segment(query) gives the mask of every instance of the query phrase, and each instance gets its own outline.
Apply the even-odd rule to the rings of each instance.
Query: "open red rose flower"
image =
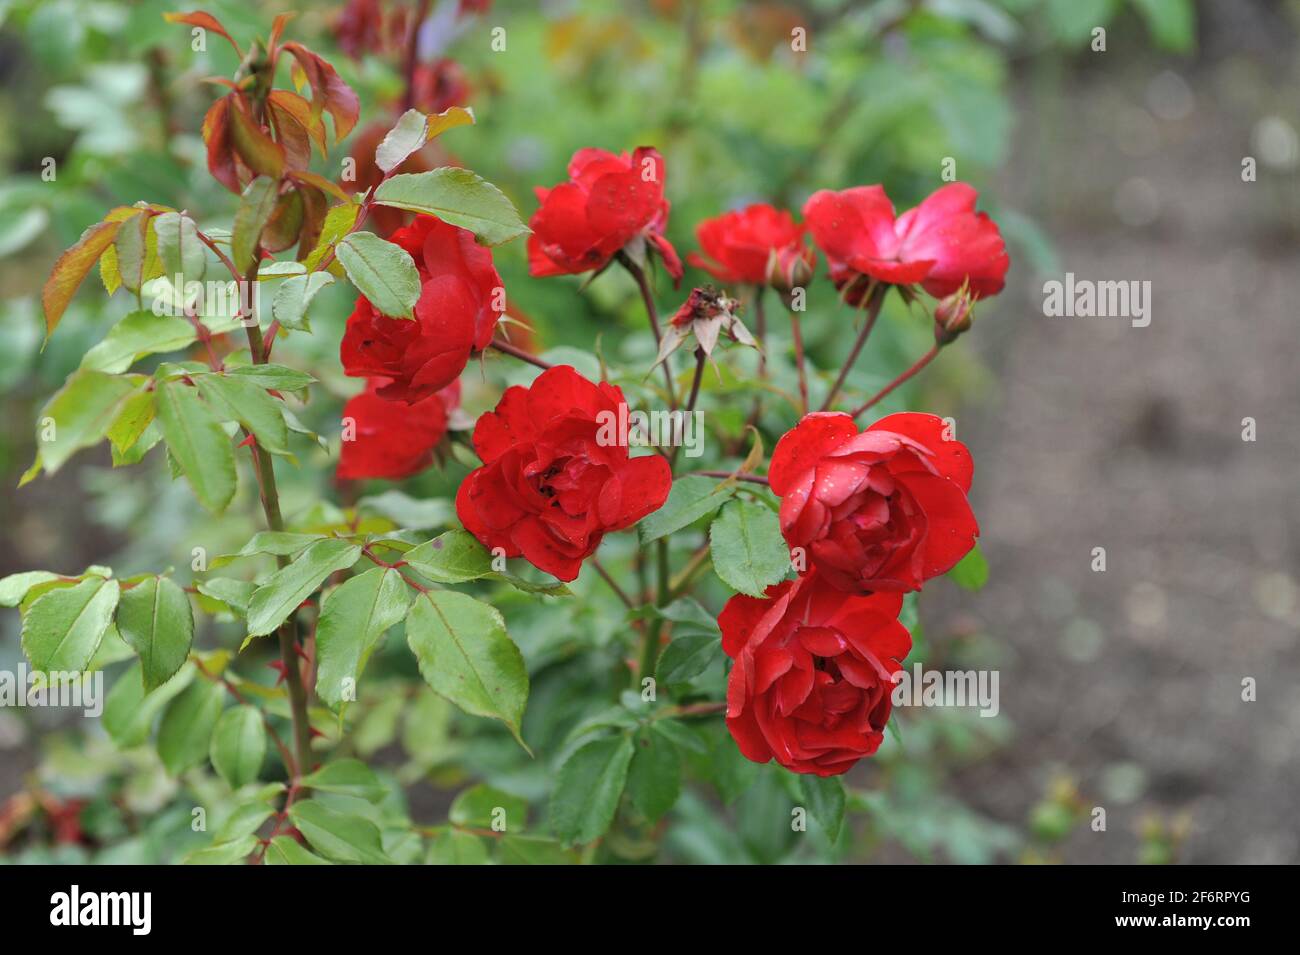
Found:
[[[773,265],[784,274],[799,265],[810,278],[815,261],[814,253],[803,242],[804,226],[796,223],[789,212],[778,210],[769,204],[754,204],[701,222],[697,228],[697,237],[704,255],[691,253],[687,260],[693,265],[706,271],[723,283],[748,283],[760,285],[768,283]]]
[[[377,312],[368,300],[359,296],[341,343],[340,356],[346,375],[357,377],[382,377],[390,380],[376,392],[384,398],[414,403],[428,398],[455,380],[466,366],[471,354],[486,348],[504,311],[504,295],[497,291],[503,287],[489,250],[476,242],[471,232],[424,215],[390,235],[390,240],[405,249],[414,259],[422,284],[413,320],[387,316]]]
[[[630,458],[626,442],[608,439],[625,399],[620,389],[605,382],[593,383],[568,366],[557,366],[544,371],[529,387],[508,387],[494,411],[481,415],[473,432],[473,444],[485,464],[468,475],[457,493],[456,510],[464,526],[488,548],[501,548],[511,557],[523,555],[532,564],[566,582],[577,578],[583,560],[595,552],[605,533],[625,529],[664,504],[671,486],[671,468],[660,454]]]
[[[341,480],[383,479],[399,480],[422,471],[432,463],[434,450],[447,433],[449,413],[460,403],[460,382],[456,381],[430,397],[410,405],[385,399],[376,392],[389,382],[385,379],[370,379],[365,390],[345,403],[342,416],[346,427],[349,418],[353,426],[352,439],[343,441],[336,476]]]
[[[791,548],[803,548],[809,561],[830,584],[848,593],[919,590],[924,581],[949,571],[974,545],[979,529],[967,499],[973,472],[972,456],[962,442],[944,439],[945,422],[934,415],[901,412],[881,419],[860,433],[848,414],[817,412],[806,416],[777,442],[768,475],[772,491],[781,497],[780,522],[782,533]]]
[[[660,254],[674,282],[681,280],[684,268],[674,248],[664,236],[670,205],[664,196],[664,162],[657,150],[639,146],[630,156],[587,147],[574,154],[567,169],[571,180],[549,189],[538,187],[534,190],[541,204],[529,223],[532,232],[528,240],[529,274],[539,277],[578,273],[602,268],[623,248],[640,237]]]
[[[827,776],[839,775],[878,749],[892,709],[893,677],[912,648],[910,634],[897,618],[903,601],[900,594],[845,595],[815,572],[770,587],[764,600],[738,594],[729,600],[719,617],[724,652],[735,662],[728,677],[726,723],[742,754],[760,764],[773,759],[791,771]]]
[[[939,188],[918,206],[895,219],[894,208],[881,185],[857,187],[839,191],[821,190],[810,196],[802,213],[818,247],[826,254],[832,280],[838,288],[850,287],[850,296],[860,299],[866,285],[865,276],[886,284],[919,285],[937,299],[955,292],[967,280],[974,299],[994,295],[1002,290],[1009,261],[998,226],[984,213],[975,212],[977,191],[965,183],[952,183]]]

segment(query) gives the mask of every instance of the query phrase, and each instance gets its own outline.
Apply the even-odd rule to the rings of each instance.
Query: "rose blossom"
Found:
[[[617,253],[634,240],[642,239],[662,255],[667,272],[678,282],[684,271],[675,249],[664,236],[670,205],[664,196],[664,161],[656,149],[639,146],[630,156],[587,147],[575,153],[568,166],[569,180],[550,189],[538,187],[535,191],[541,205],[528,224],[533,231],[528,240],[529,274],[540,277],[577,273],[603,268]]]
[[[339,351],[346,375],[357,377],[384,377],[391,380],[377,392],[385,398],[413,403],[428,398],[460,376],[472,353],[486,348],[505,309],[502,281],[493,264],[490,250],[476,243],[472,233],[429,216],[419,216],[412,224],[393,233],[390,240],[412,254],[422,285],[413,320],[382,315],[363,297],[358,298]]]
[[[893,206],[881,185],[857,187],[840,191],[820,190],[809,198],[802,213],[818,247],[826,254],[831,277],[839,289],[849,285],[849,298],[860,300],[869,278],[894,285],[919,285],[937,299],[953,293],[968,279],[973,298],[995,295],[1002,289],[1009,262],[998,226],[984,213],[974,212],[978,193],[966,183],[952,183],[939,188],[918,206],[895,219]]]
[[[726,724],[743,755],[760,764],[773,759],[794,772],[836,776],[878,749],[890,715],[893,678],[912,647],[910,635],[897,618],[902,602],[901,594],[844,595],[815,572],[771,586],[763,600],[739,594],[729,600],[719,617],[724,652],[735,662],[728,677]]]
[[[829,583],[847,592],[917,590],[928,579],[946,572],[973,548],[979,529],[966,497],[974,470],[970,453],[962,442],[944,439],[945,421],[929,414],[903,413],[886,416],[860,433],[849,414],[819,412],[807,415],[777,442],[768,476],[772,491],[781,497],[780,527],[789,546],[805,550],[809,565],[816,567]]]
[[[353,439],[342,443],[336,477],[341,480],[382,479],[399,480],[422,471],[432,463],[434,450],[448,431],[448,415],[459,403],[460,385],[458,380],[430,397],[409,405],[404,402],[386,400],[376,392],[387,383],[387,379],[370,379],[365,391],[351,398],[344,406],[343,419],[353,419],[355,431]]]
[[[473,434],[473,445],[485,464],[468,475],[457,493],[457,513],[465,527],[490,549],[501,547],[507,557],[519,556],[566,582],[577,578],[583,560],[595,552],[605,533],[625,529],[664,504],[671,486],[671,468],[660,454],[630,458],[626,444],[603,443],[598,437],[608,415],[617,415],[625,400],[620,389],[605,382],[593,383],[568,366],[557,366],[544,371],[529,387],[509,387],[494,410],[480,416]]]
[[[796,223],[788,211],[779,211],[769,204],[754,204],[701,222],[696,231],[703,255],[692,253],[687,257],[690,264],[705,270],[721,282],[762,285],[769,281],[775,257],[777,273],[785,275],[796,270],[810,278],[815,260],[814,253],[803,244],[804,226]]]

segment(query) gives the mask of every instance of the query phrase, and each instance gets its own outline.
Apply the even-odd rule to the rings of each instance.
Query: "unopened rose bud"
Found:
[[[942,345],[949,344],[972,326],[974,301],[967,286],[963,285],[960,289],[940,301],[934,310],[936,340]]]
[[[800,245],[791,245],[780,249],[773,249],[769,256],[767,270],[767,283],[778,292],[789,293],[795,288],[806,286],[812,278],[814,271],[814,252]]]

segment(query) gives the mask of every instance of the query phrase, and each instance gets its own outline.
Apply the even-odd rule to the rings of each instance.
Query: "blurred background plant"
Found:
[[[1067,198],[1036,172],[1057,154],[1054,133],[1080,121],[1071,85],[1097,67],[1094,29],[1108,30],[1107,63],[1154,58],[1180,63],[1197,53],[1197,13],[1191,0],[916,0],[773,2],[360,2],[214,0],[204,5],[239,38],[265,34],[277,12],[298,10],[294,31],[332,61],[363,98],[355,144],[384,131],[403,107],[414,63],[428,110],[470,104],[479,120],[471,134],[446,136],[436,161],[462,162],[498,183],[526,216],[536,207],[530,189],[559,181],[575,148],[656,145],[666,157],[670,239],[682,253],[695,248],[694,223],[752,201],[798,209],[813,189],[883,182],[901,211],[932,192],[949,157],[1009,239],[1014,284],[1025,290],[1062,270],[1054,233]],[[110,563],[120,576],[174,563],[183,582],[196,539],[215,554],[236,550],[258,526],[239,502],[219,521],[206,518],[162,464],[114,472],[102,447],[50,478],[13,490],[34,454],[33,424],[42,403],[129,305],[87,289],[43,351],[38,289],[54,257],[111,206],[149,199],[205,217],[228,217],[232,199],[208,174],[198,127],[215,91],[202,77],[231,75],[238,63],[224,42],[193,51],[188,31],[163,22],[172,0],[0,0],[0,385],[8,412],[0,423],[0,573]],[[969,710],[901,710],[899,733],[847,777],[850,816],[840,832],[800,840],[788,825],[791,775],[744,761],[717,720],[702,721],[684,741],[688,784],[663,826],[659,859],[686,862],[1069,860],[1087,829],[1091,801],[1125,788],[1075,776],[1034,743],[1050,729],[1016,723],[1007,706],[992,720]],[[540,823],[549,766],[580,738],[571,728],[608,707],[626,625],[621,606],[590,573],[572,586],[581,599],[560,605],[512,592],[498,601],[530,667],[533,689],[523,732],[540,759],[531,761],[504,733],[461,715],[423,686],[408,653],[379,651],[349,722],[348,748],[377,762],[401,789],[378,805],[352,800],[386,832],[409,820],[426,827],[479,825],[472,783],[489,784],[528,802],[530,827]],[[196,769],[172,780],[147,746],[120,756],[96,723],[53,711],[0,709],[0,853],[16,861],[175,861],[211,840],[191,830],[190,805],[212,806],[211,829],[233,805],[211,773]],[[595,375],[584,348],[645,368],[655,357],[645,336],[623,336],[643,322],[635,286],[615,269],[578,294],[579,280],[531,281],[521,241],[496,250],[514,316],[531,326],[531,345]],[[1008,295],[981,307],[973,332],[927,373],[886,400],[881,413],[911,406],[988,422],[1018,299]],[[449,501],[468,465],[460,456],[397,487],[336,488],[325,452],[283,475],[285,510],[300,515],[318,499],[362,505],[405,526],[437,530],[454,520]],[[1006,668],[1034,646],[1008,632],[1009,616],[957,614],[937,581],[938,597],[921,600],[912,660],[934,668]],[[294,362],[317,376],[331,396],[307,408],[307,426],[334,435],[341,401],[358,389],[338,369],[337,344],[352,297],[337,287],[318,296],[312,337],[295,338]],[[847,382],[852,395],[869,395],[928,348],[933,330],[892,297],[869,348]],[[849,313],[825,295],[811,297],[803,331],[823,394],[852,340]],[[1176,862],[1188,824],[1154,818],[1121,834],[1111,861]],[[702,400],[713,428],[737,432],[750,407],[750,390],[725,362]],[[472,417],[492,405],[503,383],[529,380],[529,370],[495,366],[465,375],[463,404]],[[604,860],[642,860],[656,850],[631,828],[614,830],[598,849]],[[771,385],[789,395],[797,390],[792,353],[779,327],[768,358]],[[981,780],[1015,764],[1019,798],[996,802],[972,792]],[[410,60],[400,31],[366,16],[428,11]],[[3,615],[0,670],[20,661],[17,614]],[[790,423],[790,409],[777,404],[759,424],[769,448]],[[721,660],[691,680],[714,699],[722,698]],[[1283,117],[1260,134],[1275,155],[1295,132]],[[983,424],[986,446],[963,432],[982,468],[1001,435]],[[661,309],[707,277],[691,270],[679,296],[658,276]],[[237,646],[236,625],[201,634],[205,646]],[[714,579],[700,599],[715,614],[729,593]],[[425,850],[417,843],[384,847],[399,861],[415,861]],[[252,675],[266,662],[252,649],[243,666]],[[797,29],[806,29],[806,52],[790,48]],[[511,851],[551,852],[541,841]],[[1014,574],[1014,554],[994,574]],[[987,535],[998,529],[976,506]]]

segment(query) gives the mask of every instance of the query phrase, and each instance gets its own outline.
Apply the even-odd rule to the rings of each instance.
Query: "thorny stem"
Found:
[[[866,318],[856,341],[836,380],[821,407],[821,411],[829,410],[843,385],[863,348],[873,328],[882,306],[885,292],[889,286],[878,285],[873,281],[867,292]]]
[[[915,362],[912,366],[902,373],[861,406],[851,413],[854,418],[868,410],[897,388],[913,377],[931,362],[938,354],[942,346],[937,343],[932,346],[928,352]]]
[[[696,364],[690,394],[684,411],[688,416],[694,409],[698,398],[707,359],[707,355],[702,347],[697,347],[695,352]],[[679,443],[674,443],[668,456],[670,467],[675,464],[680,447]]]

